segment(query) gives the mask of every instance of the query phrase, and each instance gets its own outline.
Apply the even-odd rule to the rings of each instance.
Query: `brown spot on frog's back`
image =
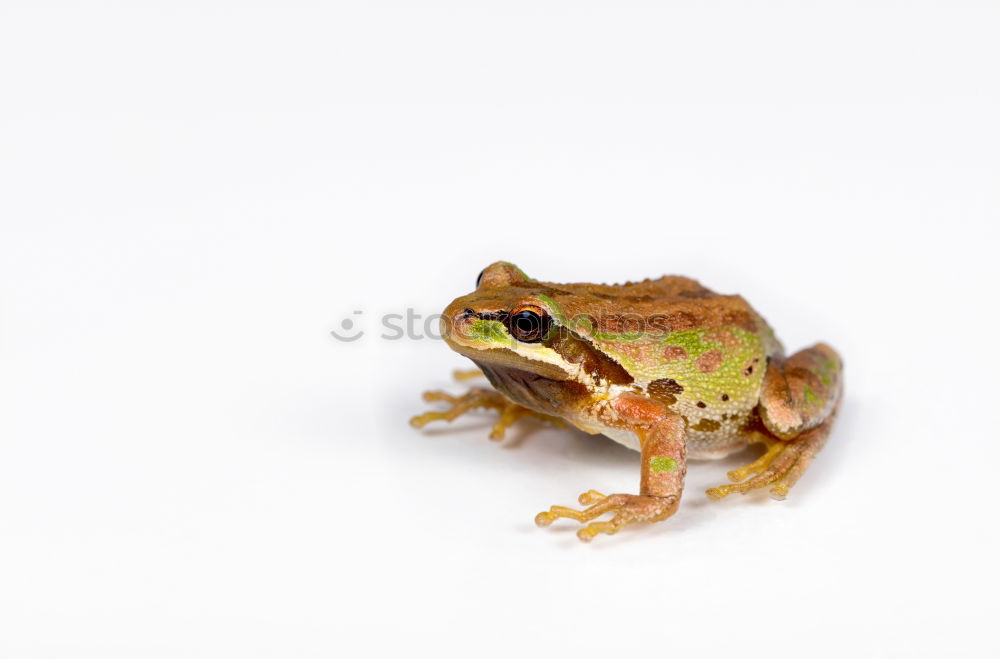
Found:
[[[676,396],[684,392],[684,387],[672,379],[666,378],[652,381],[647,385],[646,392],[652,398],[660,401],[669,406],[675,403],[677,400]]]
[[[687,351],[682,346],[668,345],[663,349],[663,357],[665,361],[673,361],[687,359],[688,355]]]
[[[713,372],[719,368],[723,361],[722,353],[718,350],[710,350],[699,357],[696,361],[696,365],[699,370],[704,373],[709,373]]]

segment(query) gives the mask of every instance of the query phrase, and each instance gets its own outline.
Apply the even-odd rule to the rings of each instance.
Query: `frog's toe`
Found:
[[[601,533],[612,535],[628,524],[640,521],[660,521],[670,516],[676,510],[678,497],[660,497],[644,495],[616,494],[606,496],[592,489],[580,495],[579,500],[582,505],[593,504],[582,511],[562,506],[553,506],[547,511],[539,513],[535,518],[535,523],[541,527],[549,526],[559,518],[573,519],[581,523],[589,523],[577,532],[578,539],[588,542]],[[608,512],[614,513],[613,517],[606,521],[591,521]]]
[[[736,482],[711,488],[705,492],[712,499],[719,500],[733,493],[743,493],[771,486],[770,494],[776,499],[784,499],[791,488],[800,478],[824,444],[829,433],[830,422],[803,433],[791,441],[786,441],[769,438],[763,441],[767,446],[766,452],[754,462],[727,473],[730,480]]]
[[[801,447],[793,443],[783,446],[777,445],[768,449],[764,456],[765,460],[759,460],[742,468],[730,473],[730,477],[744,473],[755,475],[741,482],[723,485],[710,489],[706,492],[710,498],[717,500],[734,493],[745,493],[755,489],[762,488],[775,483],[772,493],[777,489],[779,483],[798,461],[801,451]],[[782,499],[790,485],[786,485],[781,493]]]
[[[433,421],[443,421],[450,422],[470,411],[476,409],[492,409],[502,411],[511,403],[498,392],[477,387],[460,396],[456,396],[443,391],[428,391],[423,394],[423,400],[430,403],[437,402],[445,402],[450,407],[441,411],[430,411],[410,418],[410,425],[416,428],[420,428]],[[501,438],[503,429],[501,426],[500,433]]]
[[[512,402],[495,390],[478,387],[474,387],[464,395],[456,396],[443,391],[428,391],[423,394],[423,399],[427,402],[444,402],[449,405],[448,409],[441,411],[431,411],[412,417],[409,424],[416,428],[420,428],[433,421],[443,421],[450,422],[468,412],[477,409],[490,409],[500,412],[500,417],[492,427],[489,438],[495,442],[503,439],[508,428],[521,418],[532,417],[547,421],[557,425],[564,425],[561,420],[538,413]]]
[[[536,524],[540,527],[548,526],[557,519],[564,517],[583,522],[598,516],[611,509],[611,504],[600,506],[610,498],[594,490],[589,490],[578,497],[579,503],[590,507],[582,511],[562,506],[552,506],[549,511],[540,512],[535,518]]]
[[[753,462],[728,472],[727,476],[731,482],[738,483],[745,480],[752,475],[760,473],[769,467],[786,446],[786,444],[778,440],[765,437],[758,440],[766,445],[766,452]]]
[[[503,439],[506,433],[506,430],[520,419],[527,416],[532,416],[533,413],[528,409],[513,403],[508,402],[500,409],[500,416],[493,426],[489,435],[489,439],[493,441],[499,441]]]
[[[602,502],[608,497],[595,490],[589,490],[581,494],[578,498],[579,503],[582,505],[590,505]]]
[[[453,378],[457,381],[461,382],[486,376],[481,369],[475,368],[477,369],[457,369],[453,371]]]

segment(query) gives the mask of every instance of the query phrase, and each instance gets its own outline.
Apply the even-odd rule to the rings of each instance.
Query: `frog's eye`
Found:
[[[547,333],[551,323],[551,317],[541,309],[533,306],[527,306],[514,309],[507,318],[507,328],[511,335],[520,342],[531,343],[540,341]]]
[[[479,274],[476,279],[475,286],[476,289],[478,289],[482,281],[485,272],[484,268]]]

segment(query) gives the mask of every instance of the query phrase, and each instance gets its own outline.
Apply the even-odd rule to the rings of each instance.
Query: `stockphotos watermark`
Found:
[[[355,310],[341,319],[338,329],[331,330],[330,335],[340,342],[351,343],[368,336],[375,336],[382,340],[439,340],[453,334],[464,337],[469,327],[469,320],[495,321],[501,323],[511,334],[524,340],[524,334],[532,335],[532,343],[545,334],[549,326],[549,320],[545,312],[537,308],[526,316],[525,312],[511,313],[501,311],[476,313],[470,309],[447,322],[442,322],[445,316],[439,313],[424,315],[411,308],[406,308],[403,313],[384,313],[373,323],[363,310]],[[652,334],[661,335],[676,330],[678,325],[690,324],[690,320],[680,317],[683,312],[671,314],[657,314],[649,316],[629,313],[583,313],[567,319],[560,319],[560,323],[572,331],[585,336],[592,336],[596,334],[613,335],[617,342],[639,340]]]
[[[432,339],[437,340],[442,339],[441,326],[442,314],[423,315],[408,307],[404,313],[385,313],[378,319],[379,339],[392,341],[405,339],[414,340]],[[330,334],[337,340],[343,342],[353,342],[361,339],[370,333],[367,325],[364,310],[354,310],[340,321],[338,329],[331,330]]]

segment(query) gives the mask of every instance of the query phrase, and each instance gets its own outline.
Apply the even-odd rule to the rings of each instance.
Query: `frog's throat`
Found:
[[[548,378],[533,372],[486,362],[474,362],[479,366],[494,388],[516,403],[540,413],[565,418],[567,411],[580,406],[591,397],[590,388],[576,381]]]

